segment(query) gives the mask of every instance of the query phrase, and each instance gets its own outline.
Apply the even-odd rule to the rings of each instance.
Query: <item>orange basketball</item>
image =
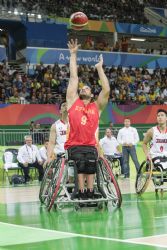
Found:
[[[72,29],[78,30],[82,30],[88,23],[88,17],[82,12],[77,12],[73,13],[70,17],[70,25]]]

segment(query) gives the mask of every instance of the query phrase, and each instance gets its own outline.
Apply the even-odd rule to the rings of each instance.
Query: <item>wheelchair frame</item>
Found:
[[[99,157],[97,165],[97,170],[94,185],[94,190],[100,195],[96,197],[98,198],[92,199],[82,200],[78,199],[76,195],[78,191],[77,170],[74,162],[74,183],[67,183],[68,177],[68,160],[63,156],[58,159],[51,162],[47,167],[45,171],[44,177],[40,187],[39,198],[41,203],[45,205],[49,212],[53,206],[56,208],[61,208],[68,205],[73,205],[76,210],[83,206],[96,206],[101,209],[103,205],[107,206],[110,201],[113,206],[119,208],[122,202],[122,196],[116,179],[106,158]],[[74,189],[71,195],[68,191],[68,186]]]
[[[109,157],[105,155],[105,157],[104,155],[105,159],[107,159],[109,164],[111,167],[113,173],[118,179],[118,176],[122,175],[121,174],[121,170],[120,161],[118,157],[114,158],[115,157],[109,156]]]
[[[154,166],[153,162],[151,161],[143,161],[137,174],[135,186],[137,195],[138,194],[140,194],[144,193],[148,186],[151,180],[152,180],[155,188],[155,191],[157,194],[159,189],[162,193],[165,190],[167,190],[167,185],[164,184],[167,183],[167,169],[165,170],[164,171],[161,165]]]

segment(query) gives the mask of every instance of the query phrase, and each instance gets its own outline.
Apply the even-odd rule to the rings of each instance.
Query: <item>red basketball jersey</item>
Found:
[[[90,146],[94,146],[97,144],[95,135],[97,130],[98,130],[99,116],[99,111],[96,103],[95,102],[85,105],[83,101],[78,98],[74,103],[70,109],[68,110],[69,124],[69,132],[67,132],[67,140],[65,144],[65,149],[67,149],[73,146],[86,145]]]

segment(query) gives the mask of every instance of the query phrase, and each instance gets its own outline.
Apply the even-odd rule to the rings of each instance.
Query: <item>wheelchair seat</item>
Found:
[[[155,169],[157,169],[161,168],[163,172],[164,171],[167,171],[167,157],[165,156],[159,156],[155,157],[152,159],[154,166]]]
[[[109,162],[113,171],[114,174],[117,178],[120,174],[121,176],[121,172],[120,159],[119,161],[120,155],[114,154],[116,155],[105,155],[105,157]]]

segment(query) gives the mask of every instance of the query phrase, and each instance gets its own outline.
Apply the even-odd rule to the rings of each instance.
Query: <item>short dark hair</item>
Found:
[[[158,109],[157,112],[157,114],[161,112],[165,113],[167,117],[167,111],[163,109]]]
[[[59,109],[61,109],[62,104],[66,103],[66,100],[62,100],[60,104],[59,105]]]
[[[124,120],[126,120],[126,119],[131,121],[130,117],[124,117]]]
[[[92,85],[88,82],[83,84],[85,85],[83,86],[88,86],[92,91]]]

